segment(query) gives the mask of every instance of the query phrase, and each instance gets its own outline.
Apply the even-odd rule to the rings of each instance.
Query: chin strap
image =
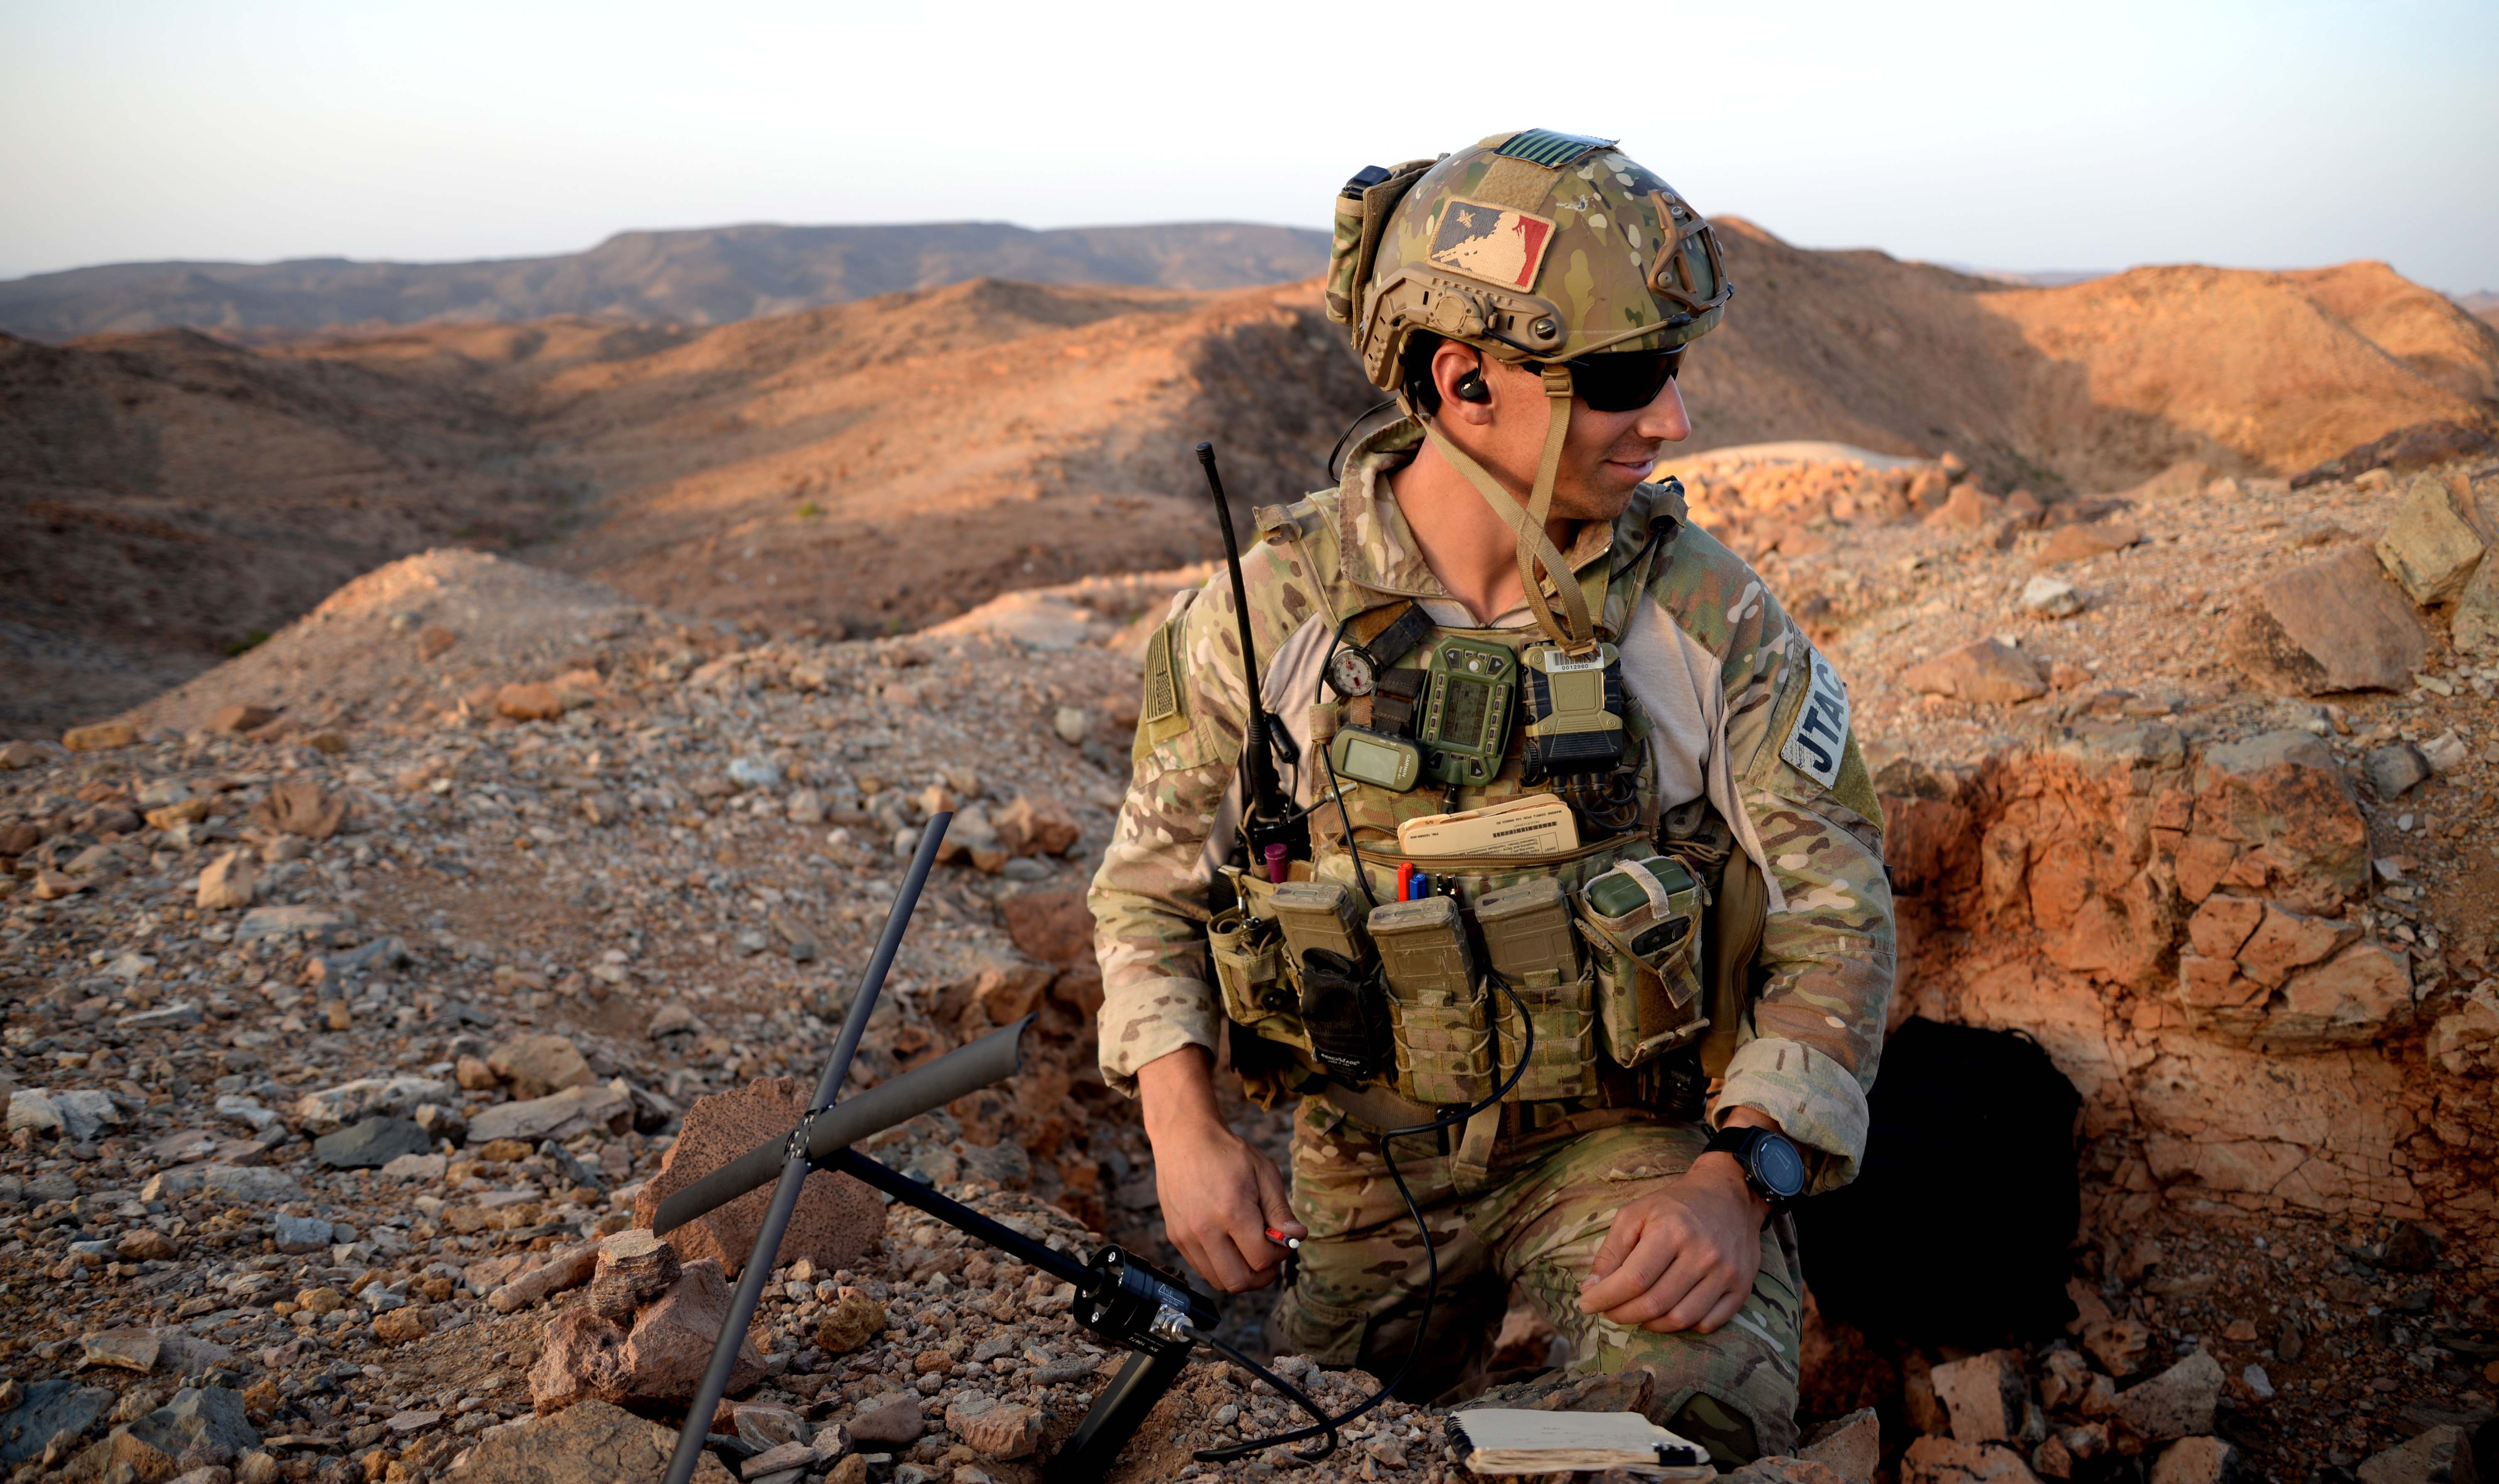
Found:
[[[1545,364],[1540,371],[1549,409],[1546,436],[1529,503],[1523,507],[1492,475],[1442,435],[1432,420],[1422,422],[1428,438],[1444,459],[1457,468],[1513,530],[1517,543],[1517,565],[1525,596],[1539,625],[1553,641],[1576,659],[1596,652],[1597,644],[1584,593],[1546,530],[1559,463],[1571,417],[1573,387],[1568,368]],[[1550,576],[1563,603],[1564,614],[1558,620],[1546,598],[1537,569],[1540,564]]]

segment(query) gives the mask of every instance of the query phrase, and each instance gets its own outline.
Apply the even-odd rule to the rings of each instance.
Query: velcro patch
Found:
[[[1173,620],[1156,627],[1149,640],[1146,657],[1144,689],[1140,721],[1148,729],[1157,729],[1157,725],[1183,717],[1185,709],[1176,653],[1179,620]]]
[[[1433,263],[1481,280],[1524,291],[1533,288],[1555,227],[1551,220],[1532,213],[1456,197],[1444,206],[1428,257]]]
[[[1529,129],[1512,136],[1494,151],[1498,155],[1520,159],[1550,168],[1558,168],[1591,150],[1610,146],[1616,141],[1569,134],[1543,129]]]
[[[1850,702],[1845,687],[1835,670],[1816,648],[1809,648],[1810,675],[1807,697],[1799,709],[1780,752],[1782,759],[1828,790],[1834,785],[1841,769],[1850,722]]]

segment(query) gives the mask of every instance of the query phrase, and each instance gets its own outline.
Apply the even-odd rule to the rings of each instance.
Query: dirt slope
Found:
[[[1328,234],[1309,229],[1219,222],[1033,231],[1003,223],[958,222],[868,226],[747,225],[617,234],[585,253],[428,265],[313,258],[270,264],[164,262],[109,265],[0,281],[0,329],[44,339],[182,326],[230,332],[307,331],[341,324],[403,324],[426,320],[524,321],[559,314],[709,325],[986,276],[1063,283],[1117,283],[1208,290],[1283,281],[1316,273],[1324,266]]]
[[[1190,447],[1217,438],[1239,511],[1322,484],[1325,453],[1368,393],[1305,292],[1064,288],[984,280],[696,333],[567,317],[529,325],[441,324],[244,350],[183,330],[53,346],[0,340],[0,583],[19,598],[0,614],[1,726],[35,734],[124,708],[196,672],[255,630],[274,630],[340,584],[391,558],[443,544],[538,547],[540,560],[698,614],[860,631],[917,629],[1017,587],[1203,559],[1217,544]]]
[[[536,395],[546,411],[540,429],[602,493],[582,532],[548,554],[548,561],[684,612],[838,624],[854,631],[919,627],[976,605],[1000,592],[1105,571],[1174,565],[1211,554],[1217,541],[1191,448],[1202,437],[1217,441],[1239,511],[1323,484],[1327,449],[1369,393],[1304,292],[1260,289],[1209,298],[1147,290],[1059,288],[987,280],[725,328],[675,349],[629,362],[584,366],[550,378]]]
[[[51,347],[0,336],[0,730],[43,729],[122,708],[207,665],[256,630],[275,630],[341,583],[401,553],[453,540],[490,546],[538,539],[568,493],[530,461],[517,418],[492,401],[452,387],[425,385],[351,364],[275,361],[184,331]]]

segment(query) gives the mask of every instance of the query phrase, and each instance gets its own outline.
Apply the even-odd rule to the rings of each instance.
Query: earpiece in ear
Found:
[[[1454,383],[1454,393],[1458,399],[1475,403],[1485,403],[1491,400],[1489,390],[1483,382],[1479,370],[1469,370]]]

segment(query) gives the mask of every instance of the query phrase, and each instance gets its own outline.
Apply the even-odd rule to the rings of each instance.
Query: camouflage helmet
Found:
[[[1533,129],[1495,135],[1453,154],[1361,172],[1339,195],[1326,296],[1329,317],[1345,326],[1373,384],[1396,391],[1404,348],[1415,332],[1433,332],[1511,363],[1561,361],[1604,350],[1676,348],[1716,327],[1732,289],[1710,226],[1672,187],[1614,148],[1611,141]]]
[[[1600,139],[1532,129],[1496,135],[1455,154],[1359,172],[1340,192],[1325,294],[1329,317],[1346,326],[1371,382],[1399,395],[1434,448],[1458,469],[1514,532],[1523,592],[1540,628],[1574,660],[1602,650],[1580,589],[1545,529],[1575,396],[1571,360],[1604,351],[1675,350],[1715,326],[1732,292],[1713,232],[1671,187]],[[1548,409],[1542,455],[1523,501],[1458,447],[1402,392],[1403,363],[1409,341],[1425,332],[1537,371]]]

